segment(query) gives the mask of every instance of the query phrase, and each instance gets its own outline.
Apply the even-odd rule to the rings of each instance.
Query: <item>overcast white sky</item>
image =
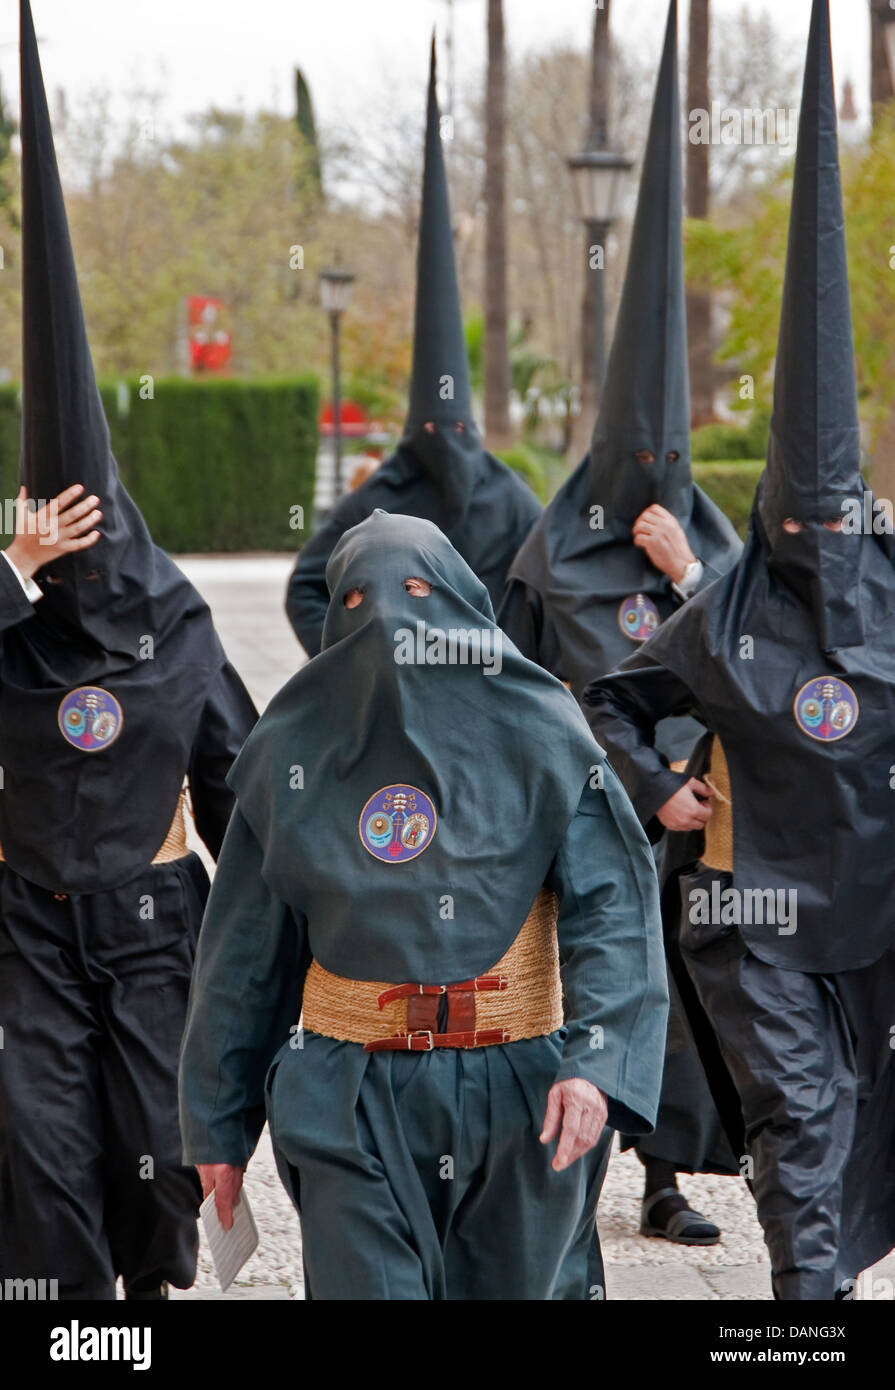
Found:
[[[167,92],[162,122],[177,128],[185,115],[211,105],[277,108],[285,114],[292,110],[292,68],[304,68],[320,123],[361,120],[368,103],[385,100],[392,83],[420,89],[425,79],[428,36],[434,21],[444,40],[447,0],[149,0],[31,0],[48,91],[64,86],[73,107],[89,89],[105,85],[117,95],[115,111],[122,111],[135,85]],[[566,40],[585,48],[590,38],[594,0],[504,0],[508,42],[516,53]],[[868,107],[869,29],[867,0],[831,0],[837,82],[852,77],[862,117]],[[454,0],[458,88],[470,88],[482,70],[485,46],[485,0]],[[667,0],[612,0],[613,30],[642,40],[645,51],[659,56]],[[769,9],[785,42],[799,61],[804,54],[811,0],[750,0],[750,10]],[[17,4],[5,0],[0,27],[0,74],[5,92],[18,101]],[[712,0],[713,13],[736,13],[744,0]],[[680,38],[686,41],[687,0],[680,0]]]

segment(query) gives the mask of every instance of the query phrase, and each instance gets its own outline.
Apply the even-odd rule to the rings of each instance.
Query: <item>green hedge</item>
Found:
[[[537,452],[523,443],[500,451],[495,455],[523,479],[542,502],[546,502],[548,498],[547,481],[543,464]]]
[[[21,425],[19,398],[20,394],[18,386],[0,384],[0,499],[14,498],[18,489]],[[4,534],[0,540],[0,545],[5,546],[11,538]]]
[[[725,461],[732,462],[762,458],[766,457],[770,426],[770,411],[764,408],[758,408],[753,411],[747,424],[710,424],[693,431],[691,439],[691,457],[694,462],[712,462]]]
[[[757,484],[766,464],[763,459],[742,459],[737,461],[719,461],[692,463],[692,471],[694,480],[729,518],[741,536],[745,537]]]
[[[102,384],[101,393],[122,478],[142,512],[157,544],[171,551],[297,550],[312,521],[317,443],[318,389],[316,378],[309,377],[256,381],[165,379],[154,382],[152,399],[141,399],[139,381]],[[4,497],[14,496],[19,456],[19,388],[0,386],[0,472]],[[305,531],[290,528],[291,507],[304,508]]]

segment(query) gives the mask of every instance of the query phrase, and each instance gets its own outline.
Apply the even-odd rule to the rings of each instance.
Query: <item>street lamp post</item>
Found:
[[[606,307],[605,284],[602,265],[593,267],[593,257],[597,247],[601,250],[605,263],[605,250],[612,225],[619,215],[625,176],[633,165],[624,155],[604,149],[589,149],[567,160],[573,176],[580,216],[586,228],[588,251],[588,274],[597,277],[589,283],[590,309],[583,354],[583,381],[595,390],[597,408],[600,402],[606,363],[605,329]]]
[[[895,93],[895,8],[890,0],[877,0],[873,7],[877,21],[881,23],[886,56],[888,63],[891,90]]]
[[[354,274],[334,268],[320,272],[321,303],[330,318],[331,336],[333,433],[334,473],[336,500],[341,497],[343,489],[342,462],[340,347],[340,322],[342,313],[349,307],[353,291]]]

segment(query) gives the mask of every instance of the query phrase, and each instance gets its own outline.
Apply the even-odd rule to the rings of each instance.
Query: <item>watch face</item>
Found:
[[[689,563],[680,580],[671,586],[685,599],[691,597],[702,575],[703,569],[702,562],[697,560]]]

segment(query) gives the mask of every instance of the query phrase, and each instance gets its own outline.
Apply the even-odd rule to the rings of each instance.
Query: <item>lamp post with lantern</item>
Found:
[[[874,112],[895,97],[895,4],[890,0],[870,0],[871,44],[871,105]]]
[[[606,365],[606,301],[603,265],[594,266],[593,259],[598,249],[605,260],[605,249],[612,226],[620,214],[625,178],[633,163],[621,154],[604,149],[588,149],[568,159],[568,166],[572,172],[580,216],[586,228],[588,276],[589,293],[587,297],[582,347],[582,383],[596,394],[595,406],[599,408]]]
[[[336,501],[343,493],[342,460],[340,345],[340,319],[351,303],[355,275],[338,268],[331,268],[320,272],[320,289],[322,306],[329,316],[331,331],[334,478]]]

